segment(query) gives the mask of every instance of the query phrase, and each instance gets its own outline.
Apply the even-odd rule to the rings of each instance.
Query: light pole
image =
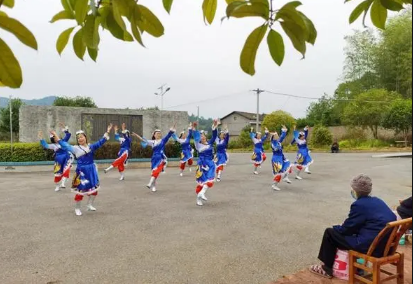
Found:
[[[258,89],[252,91],[256,93],[257,97],[257,107],[256,124],[256,132],[258,132],[260,131],[259,127],[260,123],[260,94],[264,92],[266,92],[265,91],[258,88]]]
[[[160,96],[161,97],[161,101],[160,118],[160,127],[162,131],[162,114],[164,106],[164,95],[172,89],[170,87],[166,87],[166,85],[164,85],[159,88],[158,87],[159,92],[155,93],[156,96]]]
[[[13,156],[13,120],[12,122],[13,114],[12,101],[12,97],[11,95],[9,99],[10,109],[10,142],[11,152],[11,156]],[[7,170],[14,170],[14,167],[10,166],[5,169]]]

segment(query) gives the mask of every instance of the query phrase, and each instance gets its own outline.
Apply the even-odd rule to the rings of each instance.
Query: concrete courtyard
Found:
[[[412,195],[412,159],[373,159],[371,154],[314,154],[315,163],[312,168],[313,174],[304,176],[305,180],[282,186],[283,192],[274,192],[271,188],[272,176],[270,162],[265,162],[260,176],[253,176],[248,154],[232,154],[230,164],[224,174],[222,182],[208,192],[209,201],[203,208],[195,205],[195,185],[193,173],[180,179],[177,168],[168,168],[166,174],[161,176],[156,194],[150,193],[145,186],[149,178],[150,170],[129,170],[126,182],[119,182],[117,173],[101,174],[101,190],[96,202],[97,212],[91,213],[84,211],[84,216],[76,217],[73,211],[73,194],[67,189],[55,194],[52,173],[0,173],[0,284],[21,283],[28,284],[83,283],[188,284],[264,284],[295,272],[315,263],[323,231],[328,226],[340,223],[346,218],[351,202],[349,182],[354,175],[361,173],[370,174],[374,180],[374,195],[382,198],[391,206],[397,205],[399,199]],[[295,155],[289,154],[292,161]]]

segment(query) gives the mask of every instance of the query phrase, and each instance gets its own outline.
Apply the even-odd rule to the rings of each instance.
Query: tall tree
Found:
[[[402,97],[401,95],[394,92],[390,92],[384,89],[373,89],[355,97],[355,101],[348,104],[344,111],[343,120],[347,125],[358,126],[371,129],[375,139],[378,139],[378,128],[382,125],[384,117],[390,107],[391,102]]]
[[[296,123],[296,122],[295,118],[289,113],[281,110],[279,110],[265,116],[263,123],[263,127],[267,128],[271,131],[281,131],[283,125],[287,126],[291,130]]]
[[[18,99],[12,99],[9,103],[9,105],[11,102],[12,113],[12,117],[13,133],[18,133],[19,131],[19,114],[20,108],[23,104],[22,100]],[[0,109],[0,132],[2,132],[9,133],[10,131],[10,105],[2,109]]]
[[[307,120],[313,125],[335,126],[341,124],[340,114],[335,112],[334,105],[335,107],[335,101],[331,98],[326,95],[324,95],[319,101],[311,103],[307,111]]]
[[[76,107],[93,108],[97,108],[97,106],[92,98],[88,97],[83,97],[79,96],[74,98],[66,97],[57,97],[53,105],[56,106]]]
[[[383,126],[388,129],[392,129],[396,131],[396,134],[403,133],[407,147],[408,136],[410,132],[411,134],[413,121],[412,108],[412,99],[400,99],[392,102],[388,110],[385,114],[383,120]]]

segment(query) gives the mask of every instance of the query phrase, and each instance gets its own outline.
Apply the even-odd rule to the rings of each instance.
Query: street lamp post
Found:
[[[154,95],[159,96],[161,97],[161,101],[160,118],[160,127],[162,130],[162,117],[164,106],[164,95],[172,89],[170,87],[166,87],[166,85],[164,85],[157,89],[161,90]]]

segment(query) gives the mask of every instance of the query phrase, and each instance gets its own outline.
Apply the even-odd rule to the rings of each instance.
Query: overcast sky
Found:
[[[164,11],[160,0],[141,0],[140,3],[148,6],[161,18],[166,30],[165,36],[156,40],[145,34],[146,50],[136,43],[126,43],[114,39],[107,31],[103,32],[98,63],[94,63],[86,56],[85,63],[77,59],[70,44],[61,57],[56,52],[55,43],[58,36],[63,30],[74,25],[73,21],[63,21],[53,24],[48,23],[53,15],[62,9],[58,0],[20,0],[9,14],[21,20],[35,35],[39,44],[39,52],[28,49],[13,37],[0,30],[0,35],[11,46],[23,67],[24,75],[23,87],[19,90],[0,88],[0,97],[11,95],[26,99],[40,98],[51,95],[64,96],[89,96],[94,98],[99,107],[118,108],[136,108],[160,105],[160,99],[153,95],[160,85],[167,83],[172,89],[165,97],[165,108],[196,113],[196,106],[200,106],[202,116],[221,117],[234,110],[256,112],[256,99],[250,90],[258,87],[276,92],[319,98],[325,92],[330,94],[334,92],[342,73],[344,41],[344,36],[351,33],[352,29],[362,27],[360,21],[350,28],[348,18],[357,1],[345,5],[342,0],[303,0],[304,6],[300,9],[314,21],[319,33],[319,37],[315,47],[310,47],[304,61],[288,41],[286,61],[282,67],[275,66],[269,54],[266,44],[261,45],[256,64],[257,73],[253,78],[243,73],[239,66],[240,52],[247,36],[263,22],[258,19],[232,19],[221,24],[220,20],[224,15],[225,3],[221,0],[216,22],[211,26],[205,26],[202,15],[202,0],[175,0],[171,17]],[[290,112],[297,117],[303,117],[310,101],[267,94],[262,94],[261,112],[269,112],[280,109]],[[288,1],[276,0],[278,6]],[[221,96],[225,96],[221,99],[203,101]]]

